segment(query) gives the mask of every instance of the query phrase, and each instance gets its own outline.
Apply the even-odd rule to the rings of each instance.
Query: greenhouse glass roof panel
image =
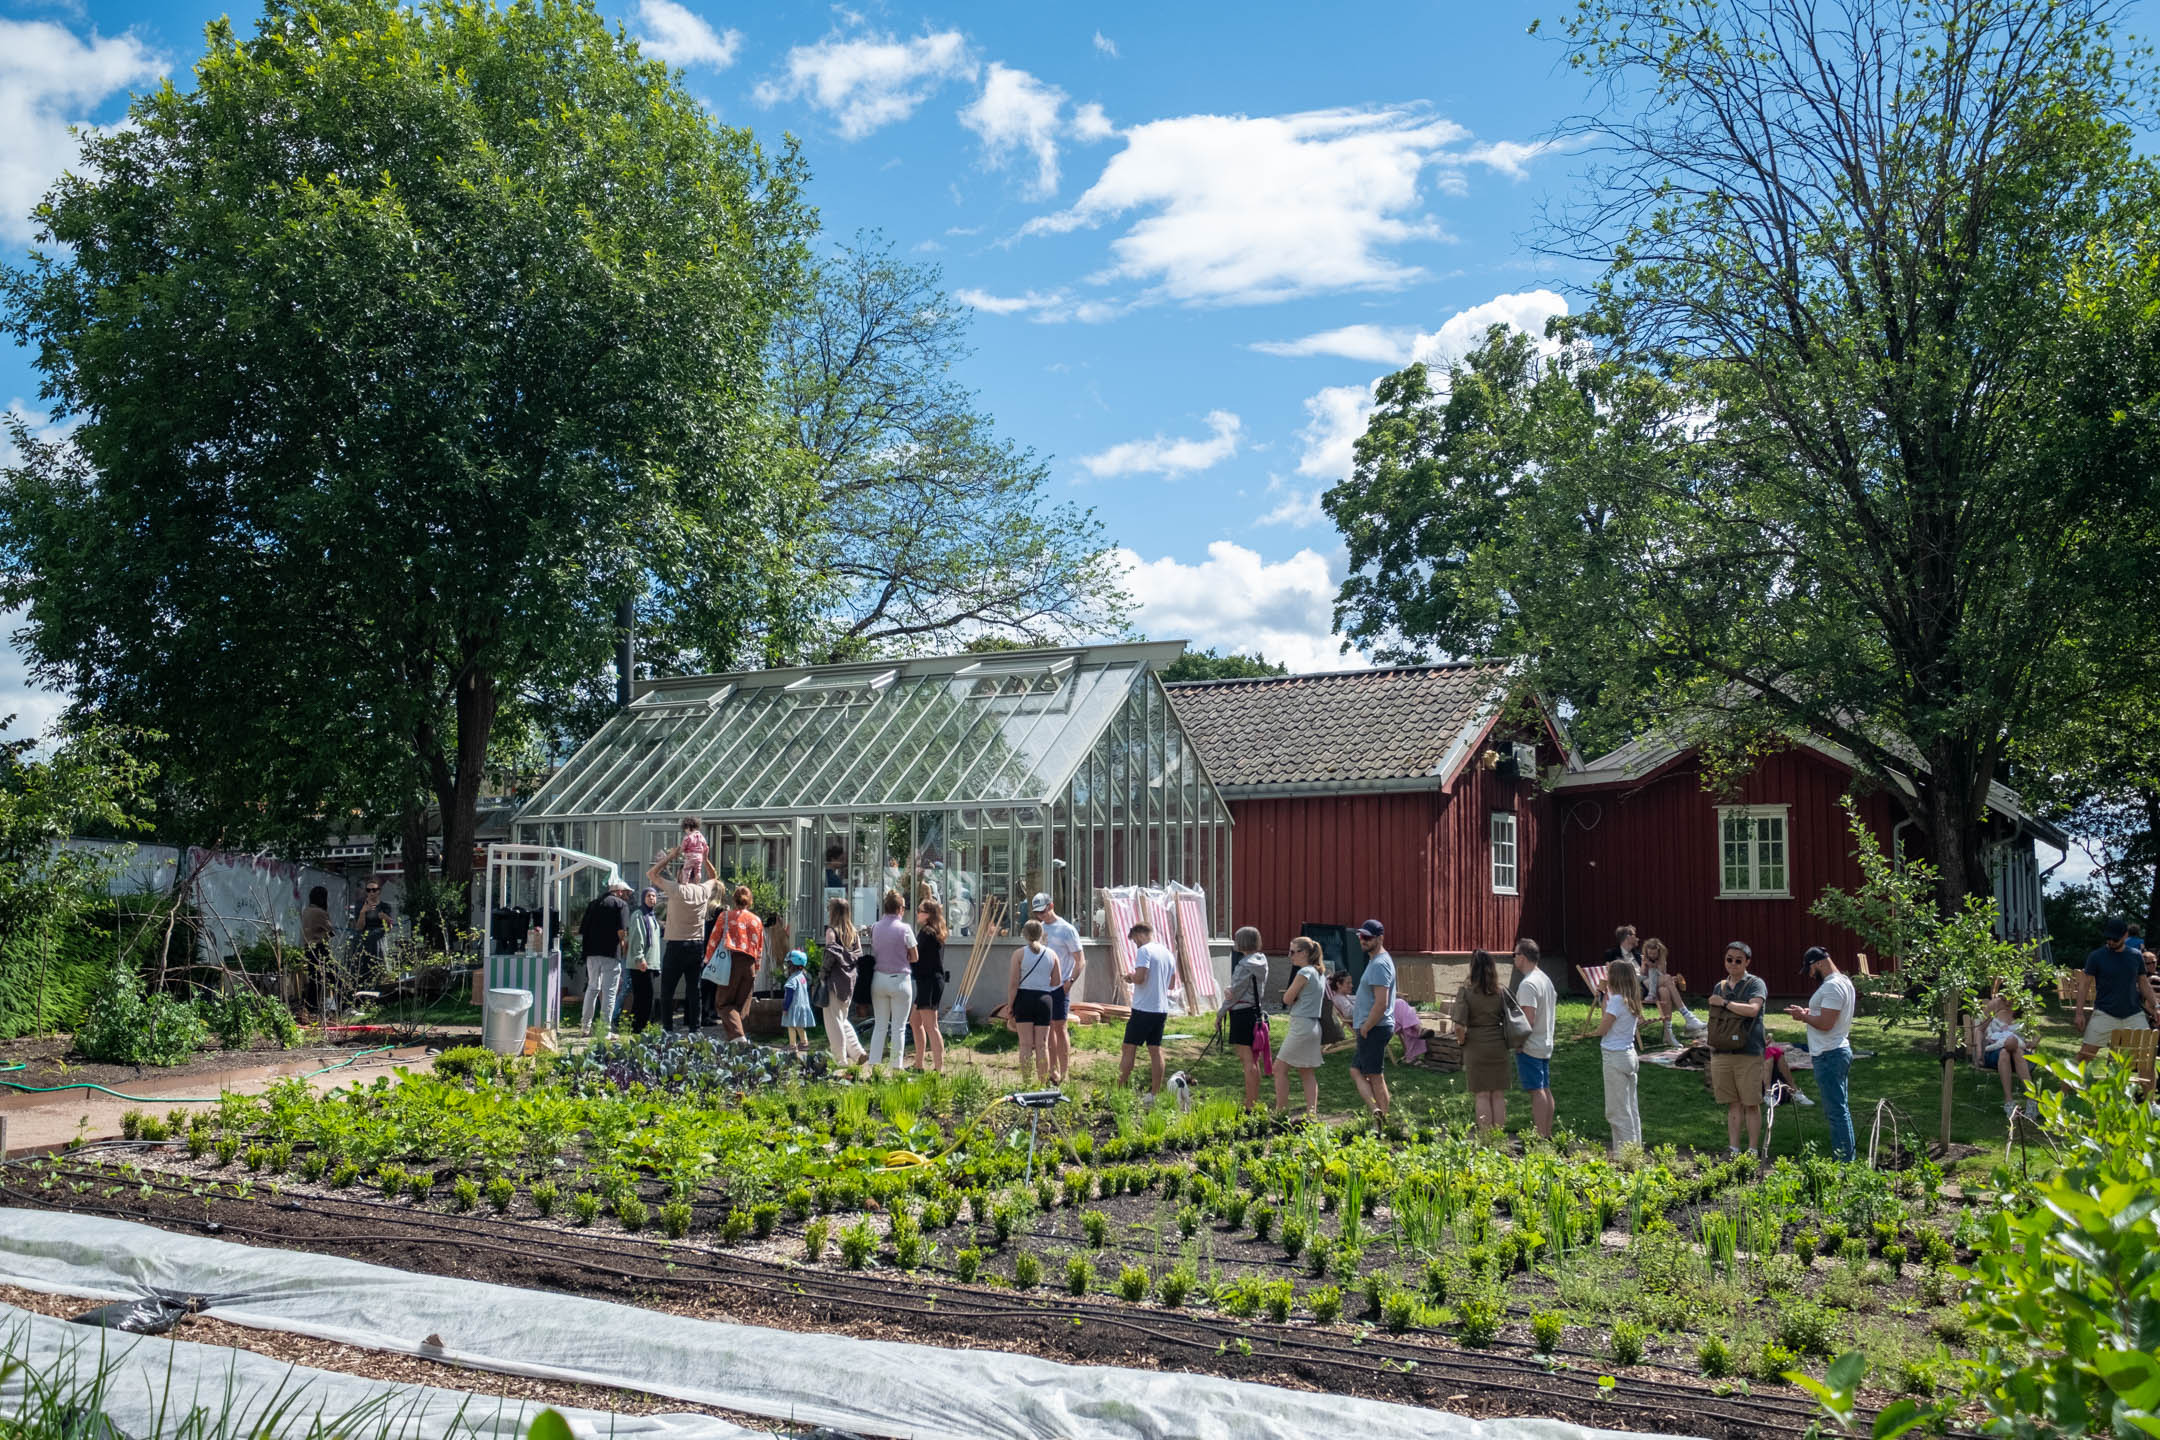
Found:
[[[820,667],[659,682],[604,727],[525,808],[524,819],[666,814],[806,814],[955,805],[1048,803],[1151,670],[1173,658],[1182,646],[1138,644]]]

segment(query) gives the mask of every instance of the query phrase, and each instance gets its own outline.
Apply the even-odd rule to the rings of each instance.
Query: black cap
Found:
[[[1377,919],[1368,919],[1358,929],[1358,933],[1369,938],[1377,938],[1385,935],[1385,926]]]
[[[2111,916],[2102,921],[2101,933],[2104,940],[2111,941],[2125,938],[2128,933],[2128,923],[2123,917]]]
[[[1819,963],[1830,958],[1829,952],[1824,947],[1816,946],[1808,949],[1803,956],[1803,965],[1810,968]]]

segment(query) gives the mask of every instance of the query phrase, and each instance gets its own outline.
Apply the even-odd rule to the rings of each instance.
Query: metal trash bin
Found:
[[[488,1049],[502,1055],[513,1056],[522,1054],[534,999],[532,992],[520,989],[489,989],[486,994],[483,1022],[483,1042]]]

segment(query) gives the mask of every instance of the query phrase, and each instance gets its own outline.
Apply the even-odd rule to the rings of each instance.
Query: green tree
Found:
[[[1160,677],[1163,682],[1252,679],[1282,676],[1288,673],[1286,665],[1269,661],[1257,654],[1250,656],[1234,651],[1226,655],[1211,647],[1203,651],[1188,650],[1161,671]]]
[[[134,102],[127,126],[85,138],[83,163],[35,212],[47,250],[5,280],[8,329],[36,350],[46,399],[83,422],[64,446],[28,444],[0,499],[6,604],[23,606],[34,669],[90,707],[155,724],[175,818],[232,844],[296,828],[343,828],[350,814],[401,822],[408,870],[421,872],[429,809],[440,813],[446,879],[468,879],[476,804],[498,719],[524,696],[603,667],[619,599],[638,592],[696,617],[713,649],[751,649],[756,635],[796,623],[786,555],[768,540],[793,534],[803,508],[765,416],[764,365],[772,322],[798,285],[806,227],[794,154],[768,159],[747,132],[722,127],[585,0],[515,5],[273,0],[250,40],[215,22],[189,92],[168,84]]]
[[[1555,326],[1543,350],[1515,336],[1492,339],[1440,385],[1402,378],[1375,416],[1353,478],[1327,498],[1351,550],[1339,619],[1352,637],[1392,637],[1391,651],[1523,654],[1537,683],[1599,729],[1623,734],[1660,715],[1707,714],[1742,732],[1806,730],[1837,740],[1904,807],[1940,870],[1936,903],[1947,915],[1987,888],[1988,794],[2016,733],[2052,720],[2072,693],[2062,646],[2121,598],[2115,536],[2147,533],[2152,420],[2148,335],[2154,176],[2131,142],[2147,110],[2143,74],[2108,48],[2109,4],[1879,0],[1828,11],[1799,2],[1583,0],[1568,24],[1570,58],[1608,103],[1581,128],[1601,137],[1589,206],[1559,229],[1554,246],[1604,267],[1588,316]]]

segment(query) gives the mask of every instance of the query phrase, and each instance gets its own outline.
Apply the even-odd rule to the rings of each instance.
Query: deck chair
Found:
[[[2155,1084],[2156,1053],[2160,1053],[2160,1032],[2149,1029],[2116,1029],[2110,1032],[2109,1049],[2128,1058],[2133,1065],[2142,1085],[2150,1090]]]
[[[1592,998],[1592,1013],[1584,1029],[1577,1038],[1584,1038],[1595,1033],[1600,1020],[1599,1013],[1606,993],[1607,965],[1576,965],[1576,972]]]
[[[2078,1000],[2080,971],[2072,969],[2059,970],[2056,986],[2056,995],[2059,1003],[2065,1006],[2074,1006]]]

